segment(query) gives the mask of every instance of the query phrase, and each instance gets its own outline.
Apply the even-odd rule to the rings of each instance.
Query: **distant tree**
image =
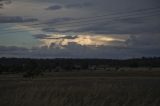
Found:
[[[25,77],[32,77],[39,76],[42,72],[46,72],[57,71],[57,72],[62,71],[67,71],[65,72],[72,71],[78,71],[91,69],[93,70],[97,70],[95,69],[99,67],[97,66],[107,66],[107,68],[115,67],[117,71],[119,66],[119,68],[126,67],[146,67],[151,69],[150,67],[154,68],[156,67],[160,67],[160,57],[148,58],[145,57],[141,58],[128,59],[124,60],[102,59],[36,59],[18,58],[8,58],[2,57],[4,58],[0,58],[0,71],[4,73],[25,73],[24,76]],[[105,68],[104,70],[106,70]],[[92,67],[93,66],[95,67]]]

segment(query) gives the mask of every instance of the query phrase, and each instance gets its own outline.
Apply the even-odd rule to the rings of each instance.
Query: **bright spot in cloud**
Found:
[[[127,39],[112,37],[113,36],[99,35],[82,35],[72,36],[62,35],[58,35],[52,34],[54,35],[48,35],[42,39],[40,39],[43,44],[40,46],[46,46],[51,47],[52,45],[60,47],[66,46],[70,44],[70,43],[74,43],[82,46],[93,46],[97,47],[102,46],[110,45],[114,42],[125,42],[126,40]]]

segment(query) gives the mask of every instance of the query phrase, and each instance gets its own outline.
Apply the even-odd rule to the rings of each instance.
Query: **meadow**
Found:
[[[142,71],[142,72],[127,72],[60,72],[46,73],[42,76],[35,78],[23,78],[21,74],[0,75],[0,106],[160,106],[160,81],[159,72],[155,71],[150,72],[146,72]]]

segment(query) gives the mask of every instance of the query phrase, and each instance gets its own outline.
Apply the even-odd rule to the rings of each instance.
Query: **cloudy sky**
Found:
[[[130,58],[146,56],[147,57],[160,56],[160,0],[0,0],[0,57],[20,57],[43,58],[119,58]]]

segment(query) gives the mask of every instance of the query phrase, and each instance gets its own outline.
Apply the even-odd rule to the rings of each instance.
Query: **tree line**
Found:
[[[126,59],[120,60],[122,59],[66,59],[62,58],[58,59],[40,59],[22,58],[8,58],[2,57],[4,58],[0,58],[0,73],[23,73],[25,72],[33,74],[35,73],[48,72],[58,72],[64,70],[62,71],[68,72],[76,70],[76,71],[81,70],[93,70],[99,67],[104,68],[117,67],[115,68],[128,67],[134,68],[139,67],[146,67],[150,68],[155,67],[160,67],[160,57],[144,58],[146,57],[140,58]]]

